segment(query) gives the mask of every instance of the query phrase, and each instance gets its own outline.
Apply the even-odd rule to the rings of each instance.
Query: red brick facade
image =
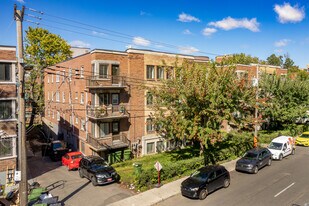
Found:
[[[16,164],[17,152],[16,150],[17,146],[17,137],[16,130],[17,120],[16,109],[17,105],[16,80],[16,48],[11,46],[0,46],[0,102],[1,106],[0,123],[0,139],[1,143],[0,148],[0,172],[6,172],[7,168],[16,168]],[[5,180],[1,180],[0,183],[5,183]]]

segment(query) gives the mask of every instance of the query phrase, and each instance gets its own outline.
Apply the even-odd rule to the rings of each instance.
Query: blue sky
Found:
[[[16,27],[13,17],[13,4],[17,4],[20,9],[22,4],[29,8],[44,12],[44,15],[27,9],[24,24],[24,31],[30,26],[35,27],[36,25],[27,21],[40,22],[39,26],[47,29],[53,33],[58,34],[72,45],[77,46],[124,51],[129,47],[179,53],[183,53],[195,55],[206,55],[213,59],[217,55],[237,53],[241,52],[264,59],[272,54],[281,55],[288,53],[295,63],[303,68],[309,63],[309,0],[288,0],[284,1],[274,0],[236,0],[232,1],[224,0],[218,1],[204,0],[158,0],[154,1],[136,0],[120,0],[116,1],[96,0],[0,0],[0,45],[16,45]],[[43,18],[41,20],[37,19],[30,15]]]

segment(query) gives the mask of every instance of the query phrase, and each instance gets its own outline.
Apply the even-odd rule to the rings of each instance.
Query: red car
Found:
[[[68,168],[68,170],[77,169],[79,168],[79,164],[81,159],[82,159],[83,155],[81,152],[68,152],[70,153],[66,153],[63,157],[62,155],[62,165],[67,166]]]

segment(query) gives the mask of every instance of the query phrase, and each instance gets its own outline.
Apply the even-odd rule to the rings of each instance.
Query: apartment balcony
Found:
[[[114,75],[94,75],[96,76],[91,76],[90,79],[87,80],[86,87],[90,89],[103,89],[123,89],[127,87],[126,82],[126,77],[122,76]]]
[[[126,148],[129,147],[130,143],[128,139],[127,138],[127,134],[125,133],[121,133],[117,135],[113,135],[101,137],[95,137],[91,134],[88,133],[87,136],[87,142],[96,152],[100,151],[104,151],[112,149]]]
[[[109,106],[103,105],[99,105],[101,106],[87,106],[87,116],[92,119],[100,120],[107,119],[116,119],[129,118],[128,107],[127,105],[107,105]]]

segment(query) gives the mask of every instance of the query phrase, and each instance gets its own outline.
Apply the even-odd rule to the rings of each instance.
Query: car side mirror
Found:
[[[260,157],[257,159],[260,161],[263,159]]]

